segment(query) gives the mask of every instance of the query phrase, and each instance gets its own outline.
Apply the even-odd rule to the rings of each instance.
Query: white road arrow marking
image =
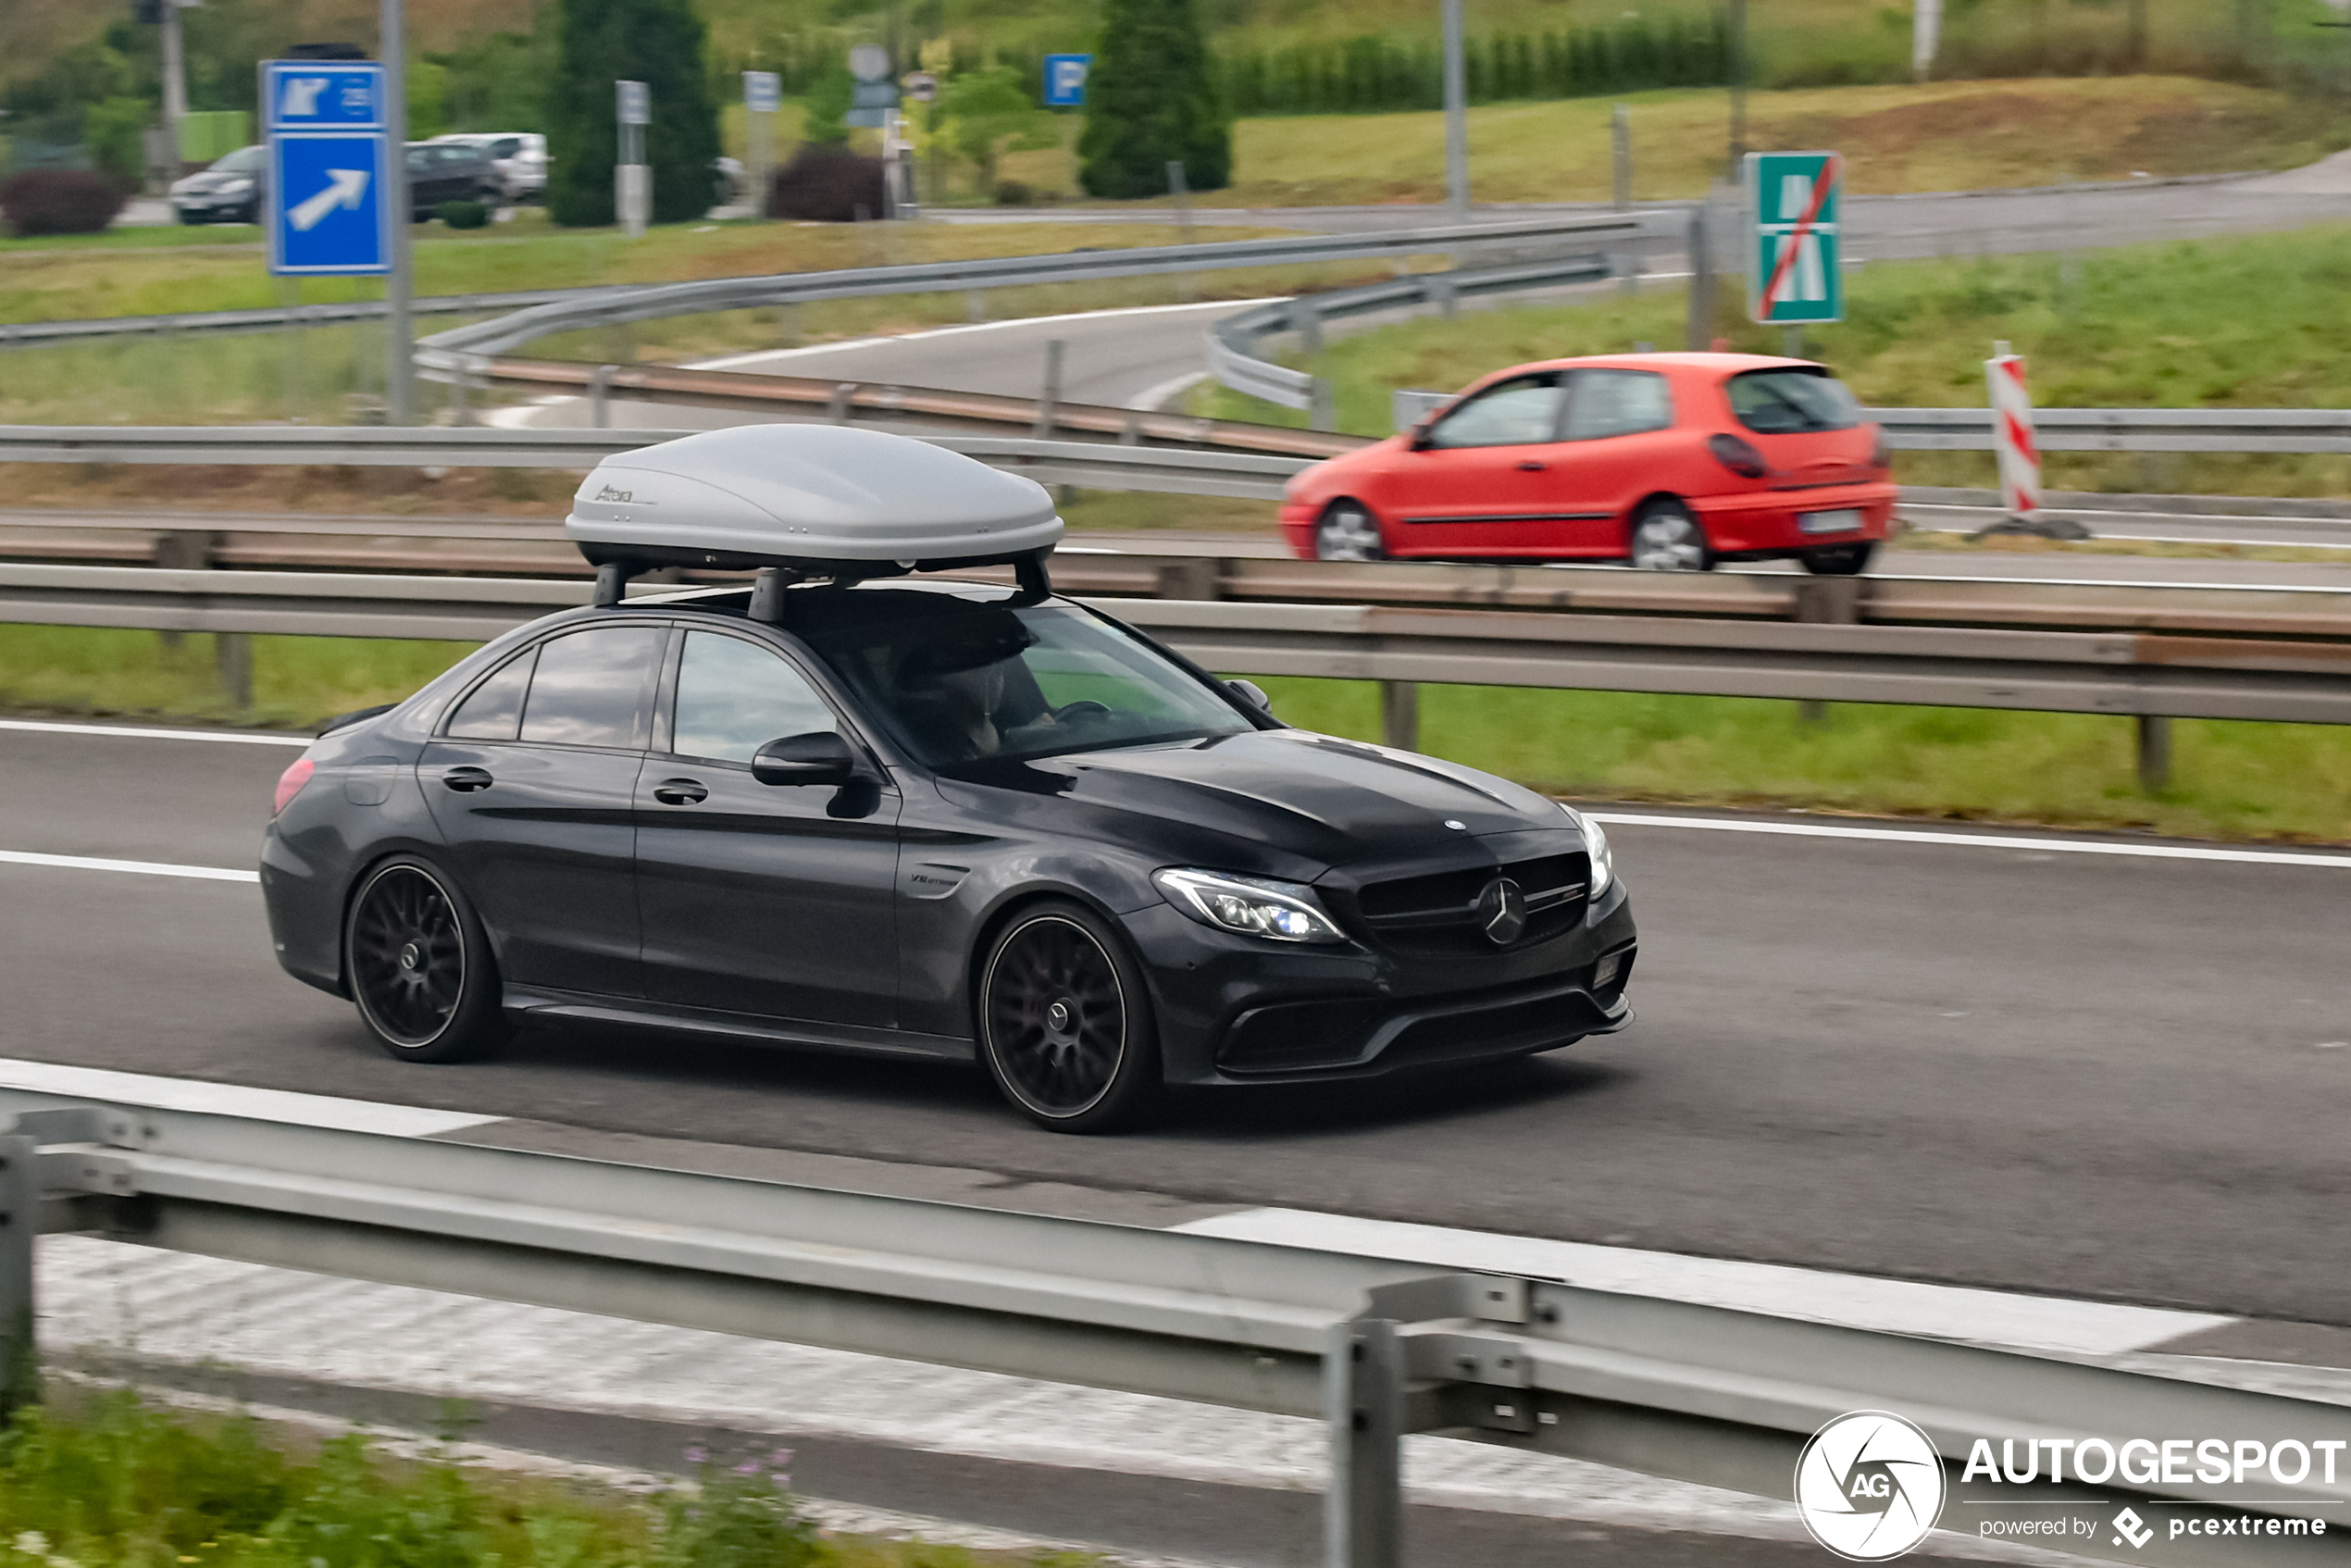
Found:
[[[330,183],[326,189],[292,207],[286,216],[295,231],[308,231],[338,206],[355,210],[358,206],[370,178],[370,170],[327,169]]]

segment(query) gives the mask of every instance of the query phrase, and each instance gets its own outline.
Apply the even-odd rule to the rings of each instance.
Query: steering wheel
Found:
[[[1112,711],[1102,703],[1088,699],[1079,699],[1051,710],[1053,718],[1058,722],[1080,719],[1103,718],[1110,716]]]

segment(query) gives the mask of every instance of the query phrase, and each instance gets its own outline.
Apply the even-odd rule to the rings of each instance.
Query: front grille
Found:
[[[1359,889],[1354,901],[1359,916],[1381,944],[1395,952],[1420,956],[1454,956],[1504,952],[1486,938],[1475,909],[1480,893],[1499,876],[1516,881],[1527,902],[1527,924],[1512,949],[1542,941],[1576,927],[1584,915],[1590,871],[1586,853],[1575,852],[1506,864],[1384,881]]]

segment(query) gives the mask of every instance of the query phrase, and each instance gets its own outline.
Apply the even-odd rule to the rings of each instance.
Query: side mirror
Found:
[[[752,766],[753,777],[762,784],[773,786],[842,786],[852,781],[856,772],[858,758],[847,740],[835,731],[820,731],[778,739],[765,745],[755,753]]]
[[[1271,700],[1267,693],[1253,682],[1244,678],[1235,678],[1225,682],[1226,689],[1258,710],[1271,714]]]

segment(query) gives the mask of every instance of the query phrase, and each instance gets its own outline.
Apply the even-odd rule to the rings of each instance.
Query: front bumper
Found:
[[[1129,915],[1124,919],[1155,993],[1163,1073],[1169,1083],[1190,1085],[1268,1084],[1358,1078],[1528,1054],[1625,1027],[1633,1019],[1624,990],[1637,939],[1628,900],[1621,888],[1612,889],[1578,926],[1548,940],[1475,959],[1411,960],[1359,943],[1295,947],[1214,930],[1163,904]],[[1596,983],[1595,967],[1611,956],[1615,972]]]
[[[1699,498],[1690,503],[1703,522],[1712,549],[1723,555],[1799,554],[1822,548],[1884,540],[1890,527],[1897,489],[1889,482],[1756,492]],[[1835,532],[1807,531],[1802,523],[1807,515],[1847,511],[1860,514],[1860,527]]]

